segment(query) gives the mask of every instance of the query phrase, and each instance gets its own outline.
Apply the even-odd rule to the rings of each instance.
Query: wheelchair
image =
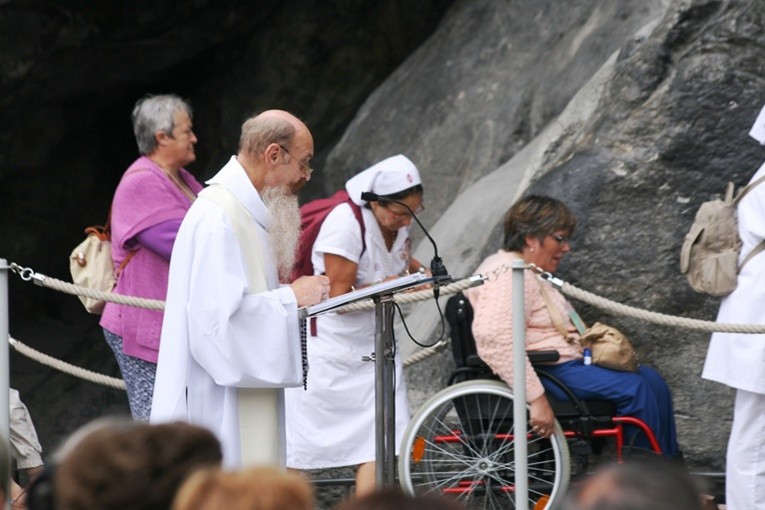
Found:
[[[513,406],[513,391],[497,378],[478,355],[471,329],[473,314],[469,301],[461,292],[448,299],[445,312],[449,323],[453,353],[456,367],[446,388],[431,397],[412,418],[403,439],[399,460],[399,477],[402,488],[412,495],[429,494],[453,495],[468,508],[485,509],[515,509],[515,472]],[[617,462],[621,462],[625,443],[625,426],[629,425],[645,433],[655,454],[662,453],[653,433],[645,423],[633,417],[615,416],[615,406],[611,401],[578,399],[560,380],[544,372],[544,367],[536,364],[556,361],[560,358],[556,351],[534,352],[528,351],[528,355],[547,390],[546,394],[556,417],[554,433],[546,439],[529,433],[527,455],[529,508],[536,510],[556,508],[566,493],[571,476],[586,472],[589,455],[602,447],[603,438],[614,437]],[[569,398],[562,400],[554,397],[549,390],[550,384],[558,388]]]

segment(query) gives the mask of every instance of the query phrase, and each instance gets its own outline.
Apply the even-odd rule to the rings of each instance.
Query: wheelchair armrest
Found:
[[[545,363],[558,361],[560,357],[558,351],[551,350],[549,351],[527,351],[528,358],[532,364],[539,363]],[[487,368],[486,363],[476,354],[470,354],[465,359],[466,366],[472,368]]]
[[[487,366],[482,367],[465,367],[454,370],[448,380],[447,386],[449,386],[458,382],[477,379],[487,379],[500,380]]]
[[[488,369],[488,365],[476,354],[470,354],[465,358],[466,366],[470,368]]]
[[[532,364],[539,363],[554,362],[559,360],[560,356],[558,351],[553,350],[551,351],[527,351],[527,355],[529,359]]]

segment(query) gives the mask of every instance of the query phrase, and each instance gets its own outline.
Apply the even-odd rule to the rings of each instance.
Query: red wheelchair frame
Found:
[[[399,475],[404,489],[415,494],[439,493],[456,495],[465,506],[486,509],[514,508],[515,477],[514,426],[512,422],[514,396],[509,388],[497,378],[477,354],[471,328],[472,310],[466,297],[460,293],[447,300],[446,317],[450,324],[453,356],[456,365],[447,387],[431,397],[412,418],[404,437],[399,463]],[[556,431],[547,439],[528,433],[528,467],[530,508],[551,508],[568,487],[572,464],[580,469],[573,474],[586,473],[589,455],[602,443],[601,438],[614,438],[617,462],[622,462],[626,445],[625,427],[634,427],[645,434],[654,453],[662,454],[653,432],[642,420],[627,416],[616,416],[613,402],[602,400],[583,400],[576,397],[568,387],[538,364],[537,374],[548,384],[554,384],[567,396],[567,400],[558,400],[548,390],[547,395],[556,418]],[[549,363],[559,360],[558,352],[527,352],[532,364]]]

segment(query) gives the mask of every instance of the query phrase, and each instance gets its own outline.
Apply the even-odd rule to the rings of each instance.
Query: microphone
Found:
[[[361,192],[361,200],[368,202],[391,202],[396,203],[405,207],[420,227],[433,246],[434,250],[434,256],[431,262],[430,267],[432,275],[436,278],[434,289],[436,293],[438,287],[437,283],[439,279],[444,280],[449,279],[448,271],[443,264],[441,259],[438,254],[438,250],[437,245],[426,229],[409,206],[403,202],[379,195],[370,191]]]

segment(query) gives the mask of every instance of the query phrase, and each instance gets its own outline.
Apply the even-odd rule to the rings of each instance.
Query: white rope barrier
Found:
[[[65,293],[73,295],[89,297],[95,299],[142,308],[153,310],[163,311],[165,307],[165,302],[160,300],[148,299],[122,295],[111,292],[107,292],[97,291],[80,286],[40,274],[36,274],[34,278],[35,284],[39,281],[42,286]]]
[[[531,263],[528,268],[538,273],[543,278],[558,288],[565,294],[575,299],[585,302],[603,310],[617,314],[638,319],[657,324],[707,332],[719,332],[753,334],[765,334],[765,324],[748,324],[722,323],[669,315],[650,311],[630,306],[596,295],[591,292],[580,289],[542,270]]]
[[[393,297],[395,302],[401,304],[405,304],[432,299],[434,296],[432,288],[418,291],[397,293]],[[441,295],[451,295],[476,285],[477,281],[474,277],[470,277],[439,287]],[[338,312],[344,312],[364,310],[372,310],[376,307],[371,299],[367,299],[356,303],[349,304],[337,309]]]
[[[110,292],[97,291],[34,272],[30,269],[11,264],[12,268],[17,268],[22,280],[31,281],[38,285],[72,295],[89,297],[95,299],[114,303],[160,311],[164,310],[165,301],[123,295]],[[410,303],[429,299],[433,297],[432,289],[398,294],[394,295],[394,301],[401,304]],[[475,279],[466,278],[440,287],[441,295],[450,295],[475,285]],[[350,304],[337,309],[338,312],[344,312],[366,310],[372,310],[375,306],[371,298]]]
[[[445,340],[441,340],[432,346],[425,348],[423,348],[412,354],[403,360],[403,366],[408,367],[420,362],[444,350],[449,342]]]
[[[31,281],[38,285],[72,295],[88,297],[104,301],[154,310],[164,310],[164,301],[122,295],[111,292],[97,291],[45,275],[13,263],[9,267],[25,281]],[[42,364],[88,381],[124,390],[125,386],[124,381],[77,367],[47,355],[28,346],[16,339],[9,337],[9,343],[18,352]],[[403,360],[403,365],[407,367],[415,364],[443,350],[449,343],[442,340],[432,346],[421,349]],[[400,304],[404,304],[431,299],[434,293],[431,289],[394,295],[394,301]],[[440,287],[440,295],[451,295],[477,284],[475,278],[467,278]],[[339,308],[337,312],[348,312],[374,309],[375,305],[371,298]]]
[[[578,288],[568,283],[564,283],[561,290],[570,297],[583,301],[599,308],[616,314],[639,319],[652,323],[692,330],[708,332],[720,332],[754,334],[765,334],[765,325],[722,323],[669,315],[640,309],[605,299],[592,293]]]
[[[115,378],[96,373],[67,363],[52,357],[24,344],[9,336],[8,340],[10,345],[18,352],[42,364],[76,377],[89,381],[118,389],[125,390],[125,383],[120,379]]]
[[[534,270],[568,296],[609,312],[658,324],[693,330],[711,332],[716,331],[752,334],[765,333],[765,325],[737,324],[719,323],[669,315],[640,309],[610,300],[578,288],[532,265],[527,268]],[[83,296],[114,303],[160,311],[164,309],[164,301],[122,295],[111,292],[96,291],[35,272],[12,262],[9,267],[25,281],[32,281],[38,285],[72,295]],[[9,336],[9,343],[20,353],[48,366],[69,374],[89,381],[124,390],[124,381],[83,369],[58,360],[36,350]],[[442,340],[433,346],[421,349],[408,357],[403,361],[405,368],[418,363],[443,350],[448,345],[447,341]],[[393,298],[396,303],[404,304],[433,299],[433,290],[423,290],[396,294]],[[454,294],[475,285],[477,279],[473,276],[440,287],[441,296]],[[375,303],[370,299],[340,307],[336,312],[348,312],[374,309]],[[493,276],[497,277],[507,271],[499,271]]]

